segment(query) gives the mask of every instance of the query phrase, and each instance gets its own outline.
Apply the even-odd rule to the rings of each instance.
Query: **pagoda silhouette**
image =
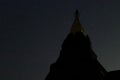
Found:
[[[107,72],[104,68],[100,63],[97,58],[97,56],[92,49],[91,44],[90,38],[89,37],[85,31],[84,30],[80,22],[79,17],[79,13],[77,9],[75,13],[75,18],[71,28],[70,32],[64,41],[62,45],[62,47],[61,49],[59,58],[54,63],[50,65],[50,70],[48,74],[45,79],[46,80],[104,80],[105,75],[106,77]]]

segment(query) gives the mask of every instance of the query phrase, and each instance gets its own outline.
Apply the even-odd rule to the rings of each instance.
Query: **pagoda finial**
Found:
[[[75,12],[75,17],[79,17],[79,12],[77,8]]]
[[[79,13],[78,9],[76,9],[75,14],[75,18],[71,28],[71,33],[73,33],[80,32],[85,33],[83,28],[80,22],[79,17]]]

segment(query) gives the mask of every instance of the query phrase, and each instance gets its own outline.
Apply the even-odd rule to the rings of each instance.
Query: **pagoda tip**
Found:
[[[77,8],[75,12],[75,17],[79,17],[79,12]]]

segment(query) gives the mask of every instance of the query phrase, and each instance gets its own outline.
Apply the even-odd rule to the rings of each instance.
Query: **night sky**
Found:
[[[49,70],[50,64],[56,61],[57,57],[58,58],[62,43],[70,31],[70,29],[74,19],[74,13],[76,9],[77,8],[80,12],[80,19],[83,26],[85,30],[88,34],[91,40],[93,49],[98,56],[98,58],[101,63],[105,68],[108,71],[120,69],[120,14],[120,0],[18,0],[20,1],[14,0],[1,0],[0,3],[0,80],[44,80]]]

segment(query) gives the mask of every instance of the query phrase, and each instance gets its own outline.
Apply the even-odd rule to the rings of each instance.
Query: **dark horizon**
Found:
[[[0,29],[1,35],[0,33],[1,38],[0,61],[1,65],[0,68],[0,72],[1,76],[0,79],[25,80],[43,80],[46,76],[49,70],[50,64],[56,61],[60,53],[62,43],[70,31],[71,26],[73,22],[74,16],[74,12],[77,8],[80,12],[80,20],[86,32],[89,36],[92,44],[92,48],[95,53],[97,54],[98,58],[101,63],[105,68],[108,71],[116,70],[120,70],[120,57],[119,59],[120,53],[120,48],[119,50],[120,44],[120,36],[119,38],[120,30],[120,25],[119,21],[120,17],[120,4],[119,6],[120,2],[119,0],[102,0],[98,1],[94,0],[88,1],[90,0],[68,0],[70,1],[61,0],[55,1],[57,0],[23,0],[19,1],[13,0],[4,0],[0,1],[0,8],[1,12],[0,13]]]

